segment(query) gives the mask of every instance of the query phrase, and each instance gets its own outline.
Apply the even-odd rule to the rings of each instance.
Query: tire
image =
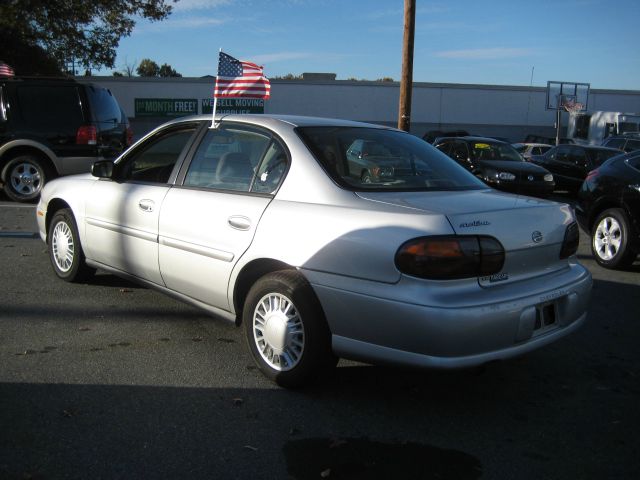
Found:
[[[244,303],[243,318],[247,343],[254,360],[265,376],[281,386],[291,388],[302,386],[311,382],[336,365],[337,361],[331,350],[331,334],[324,317],[320,304],[311,287],[304,277],[292,270],[284,270],[267,274],[259,279],[251,288]]]
[[[68,282],[79,282],[88,279],[95,273],[95,269],[87,266],[85,262],[85,257],[80,242],[77,227],[71,210],[67,209],[62,209],[55,214],[51,220],[48,232],[48,250],[51,263],[55,274],[60,278]]]
[[[593,254],[597,263],[603,267],[612,269],[630,266],[634,261],[636,257],[636,252],[631,248],[630,241],[634,234],[632,227],[624,210],[616,208],[604,211],[600,214],[595,221],[591,236],[591,246]]]
[[[23,155],[14,158],[9,161],[4,170],[4,189],[7,196],[13,200],[19,202],[31,202],[37,200],[45,183],[53,177],[52,173],[46,164],[39,157],[32,155]]]

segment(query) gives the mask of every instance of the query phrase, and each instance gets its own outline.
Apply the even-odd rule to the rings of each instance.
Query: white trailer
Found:
[[[599,145],[608,137],[614,135],[620,135],[640,132],[640,114],[634,113],[629,113],[605,111],[601,111],[585,112],[580,112],[570,113],[567,130],[567,137],[573,139],[576,143],[585,144]]]

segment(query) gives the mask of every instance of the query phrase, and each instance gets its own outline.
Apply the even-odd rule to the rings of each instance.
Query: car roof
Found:
[[[367,123],[341,119],[306,116],[267,114],[223,114],[221,115],[216,115],[216,122],[241,122],[248,123],[269,128],[278,125],[287,124],[293,127],[316,127],[331,126],[354,127],[365,127],[392,130],[398,130],[394,128],[381,125]],[[170,124],[194,121],[211,121],[212,116],[206,114],[184,117],[168,122]]]
[[[531,146],[534,147],[553,147],[553,145],[548,144],[544,143],[528,142],[518,142],[511,145]]]
[[[490,137],[474,136],[461,136],[459,137],[440,137],[437,139],[438,141],[447,140],[462,140],[474,142],[478,142],[493,143],[510,145],[510,143]]]

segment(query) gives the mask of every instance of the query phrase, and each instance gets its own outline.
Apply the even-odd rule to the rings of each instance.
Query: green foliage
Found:
[[[158,76],[160,68],[157,63],[150,59],[146,58],[141,61],[136,70],[137,74],[142,77],[153,77]]]
[[[146,58],[141,61],[136,70],[137,74],[142,77],[181,77],[182,75],[175,70],[169,64],[165,63],[161,66],[160,66],[154,61],[150,59]]]
[[[106,67],[111,69],[114,65],[116,52],[120,39],[131,34],[137,18],[144,18],[154,21],[165,19],[171,12],[170,0],[90,0],[1,0],[0,5],[0,42],[4,61],[13,66],[17,74],[57,73],[51,71],[52,65],[58,73],[65,70],[65,65],[73,59],[78,66],[87,69]],[[23,52],[37,52],[46,59],[46,65],[40,66],[41,62]]]
[[[160,77],[181,77],[183,76],[179,73],[168,64],[164,63],[159,69],[158,73]]]
[[[277,80],[302,80],[303,78],[302,74],[298,75],[292,74],[293,73],[289,73],[287,74],[282,76],[278,76],[272,77],[270,78]]]

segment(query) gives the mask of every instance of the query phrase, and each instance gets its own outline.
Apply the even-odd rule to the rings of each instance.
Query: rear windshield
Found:
[[[295,130],[329,175],[341,186],[354,190],[415,191],[480,189],[487,188],[482,182],[450,158],[418,137],[400,131],[370,128],[348,127],[302,127]]]
[[[91,106],[92,113],[95,121],[100,122],[120,122],[122,118],[121,108],[109,90],[103,88],[90,85],[87,89],[87,93]]]

